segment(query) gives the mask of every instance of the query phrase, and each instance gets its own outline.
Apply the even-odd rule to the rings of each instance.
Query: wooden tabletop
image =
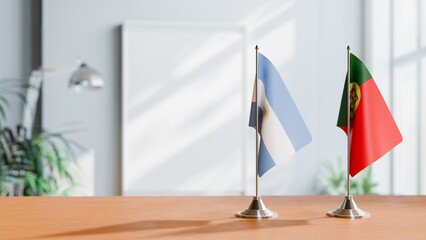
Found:
[[[371,213],[371,218],[354,220],[326,217],[326,212],[339,206],[344,197],[338,196],[289,196],[287,197],[263,197],[265,204],[271,209],[279,213],[279,218],[268,220],[250,220],[233,217],[236,212],[248,207],[252,197],[54,197],[0,197],[0,239],[204,239],[317,239],[321,238],[334,239],[353,239],[357,240],[374,239],[426,239],[426,196],[356,196],[355,199],[359,207]]]

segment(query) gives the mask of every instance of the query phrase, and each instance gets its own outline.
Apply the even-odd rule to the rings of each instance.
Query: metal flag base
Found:
[[[279,215],[277,213],[272,211],[267,208],[261,199],[260,195],[259,197],[253,197],[253,199],[249,207],[246,209],[237,213],[236,216],[242,218],[255,218],[259,219],[264,218],[275,218]]]
[[[348,218],[354,219],[355,218],[367,218],[371,215],[369,213],[364,211],[357,207],[352,195],[348,195],[350,196],[345,196],[345,198],[340,208],[338,208],[334,210],[328,212],[327,215],[331,217]]]

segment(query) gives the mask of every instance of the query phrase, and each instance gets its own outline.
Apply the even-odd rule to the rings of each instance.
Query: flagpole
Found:
[[[351,135],[351,112],[350,105],[351,107],[350,100],[351,102],[350,91],[350,47],[348,44],[347,49],[347,138],[347,188],[347,197],[351,196],[350,195],[350,161]]]
[[[350,195],[350,164],[351,142],[351,112],[350,105],[351,101],[350,92],[350,85],[351,81],[350,76],[351,75],[350,68],[350,46],[347,46],[347,78],[346,82],[347,88],[346,90],[347,94],[347,193],[340,207],[326,213],[329,217],[349,218],[353,219],[358,218],[367,218],[371,215],[369,213],[364,211],[358,207],[354,200],[352,195]]]
[[[258,128],[259,130],[258,123],[258,52],[259,48],[257,44],[255,47],[256,53],[256,63],[255,82],[255,102],[256,110],[255,108],[256,116],[256,152],[255,150],[256,156],[256,173],[255,171],[256,179],[256,195],[255,195],[257,199],[259,196],[258,187],[259,177],[258,173],[259,165],[259,133]]]
[[[258,219],[267,218],[274,218],[278,216],[278,214],[272,211],[266,207],[261,198],[258,191],[259,179],[258,171],[259,169],[259,136],[260,132],[258,131],[259,127],[258,100],[258,52],[259,48],[257,44],[255,47],[256,53],[256,63],[255,82],[254,91],[255,103],[255,107],[254,112],[255,110],[256,124],[256,154],[256,173],[255,171],[256,177],[256,192],[248,208],[242,211],[236,212],[236,217],[243,218],[254,218]]]

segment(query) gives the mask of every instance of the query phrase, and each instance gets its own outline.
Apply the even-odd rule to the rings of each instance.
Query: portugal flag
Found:
[[[359,172],[377,160],[397,145],[402,141],[402,136],[375,82],[370,73],[361,60],[354,55],[350,53],[350,125],[351,129],[350,140],[350,175],[354,176]],[[341,103],[337,124],[338,128],[339,127],[347,133],[347,81],[346,80]]]

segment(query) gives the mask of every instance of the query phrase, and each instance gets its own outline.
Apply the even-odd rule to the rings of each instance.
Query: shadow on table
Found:
[[[297,226],[308,225],[311,219],[301,220],[279,220],[275,219],[269,220],[254,220],[231,218],[230,219],[210,220],[151,220],[125,223],[121,224],[111,225],[103,227],[83,229],[84,230],[71,231],[53,234],[44,235],[35,237],[36,238],[54,238],[75,236],[74,237],[87,235],[110,234],[128,232],[145,231],[163,229],[175,229],[189,227],[191,228],[180,231],[180,230],[156,235],[151,237],[182,236],[196,233],[203,234],[226,232],[247,231],[259,229],[292,227]],[[227,222],[214,223],[214,221],[225,221]]]
[[[84,230],[71,231],[60,233],[38,236],[34,238],[53,238],[74,236],[89,235],[106,234],[126,232],[139,231],[143,231],[157,229],[169,229],[187,227],[197,227],[205,225],[211,221],[206,221],[172,220],[148,220],[146,221],[142,221],[125,223],[121,224],[111,225],[103,227],[83,229]]]
[[[227,232],[248,231],[262,229],[278,228],[282,228],[299,226],[308,225],[310,220],[273,220],[275,219],[267,220],[257,220],[239,219],[235,219],[231,222],[226,222],[215,224],[208,224],[203,226],[182,231],[177,231],[156,235],[154,237],[179,236],[190,235],[195,233],[199,234],[220,233]]]

